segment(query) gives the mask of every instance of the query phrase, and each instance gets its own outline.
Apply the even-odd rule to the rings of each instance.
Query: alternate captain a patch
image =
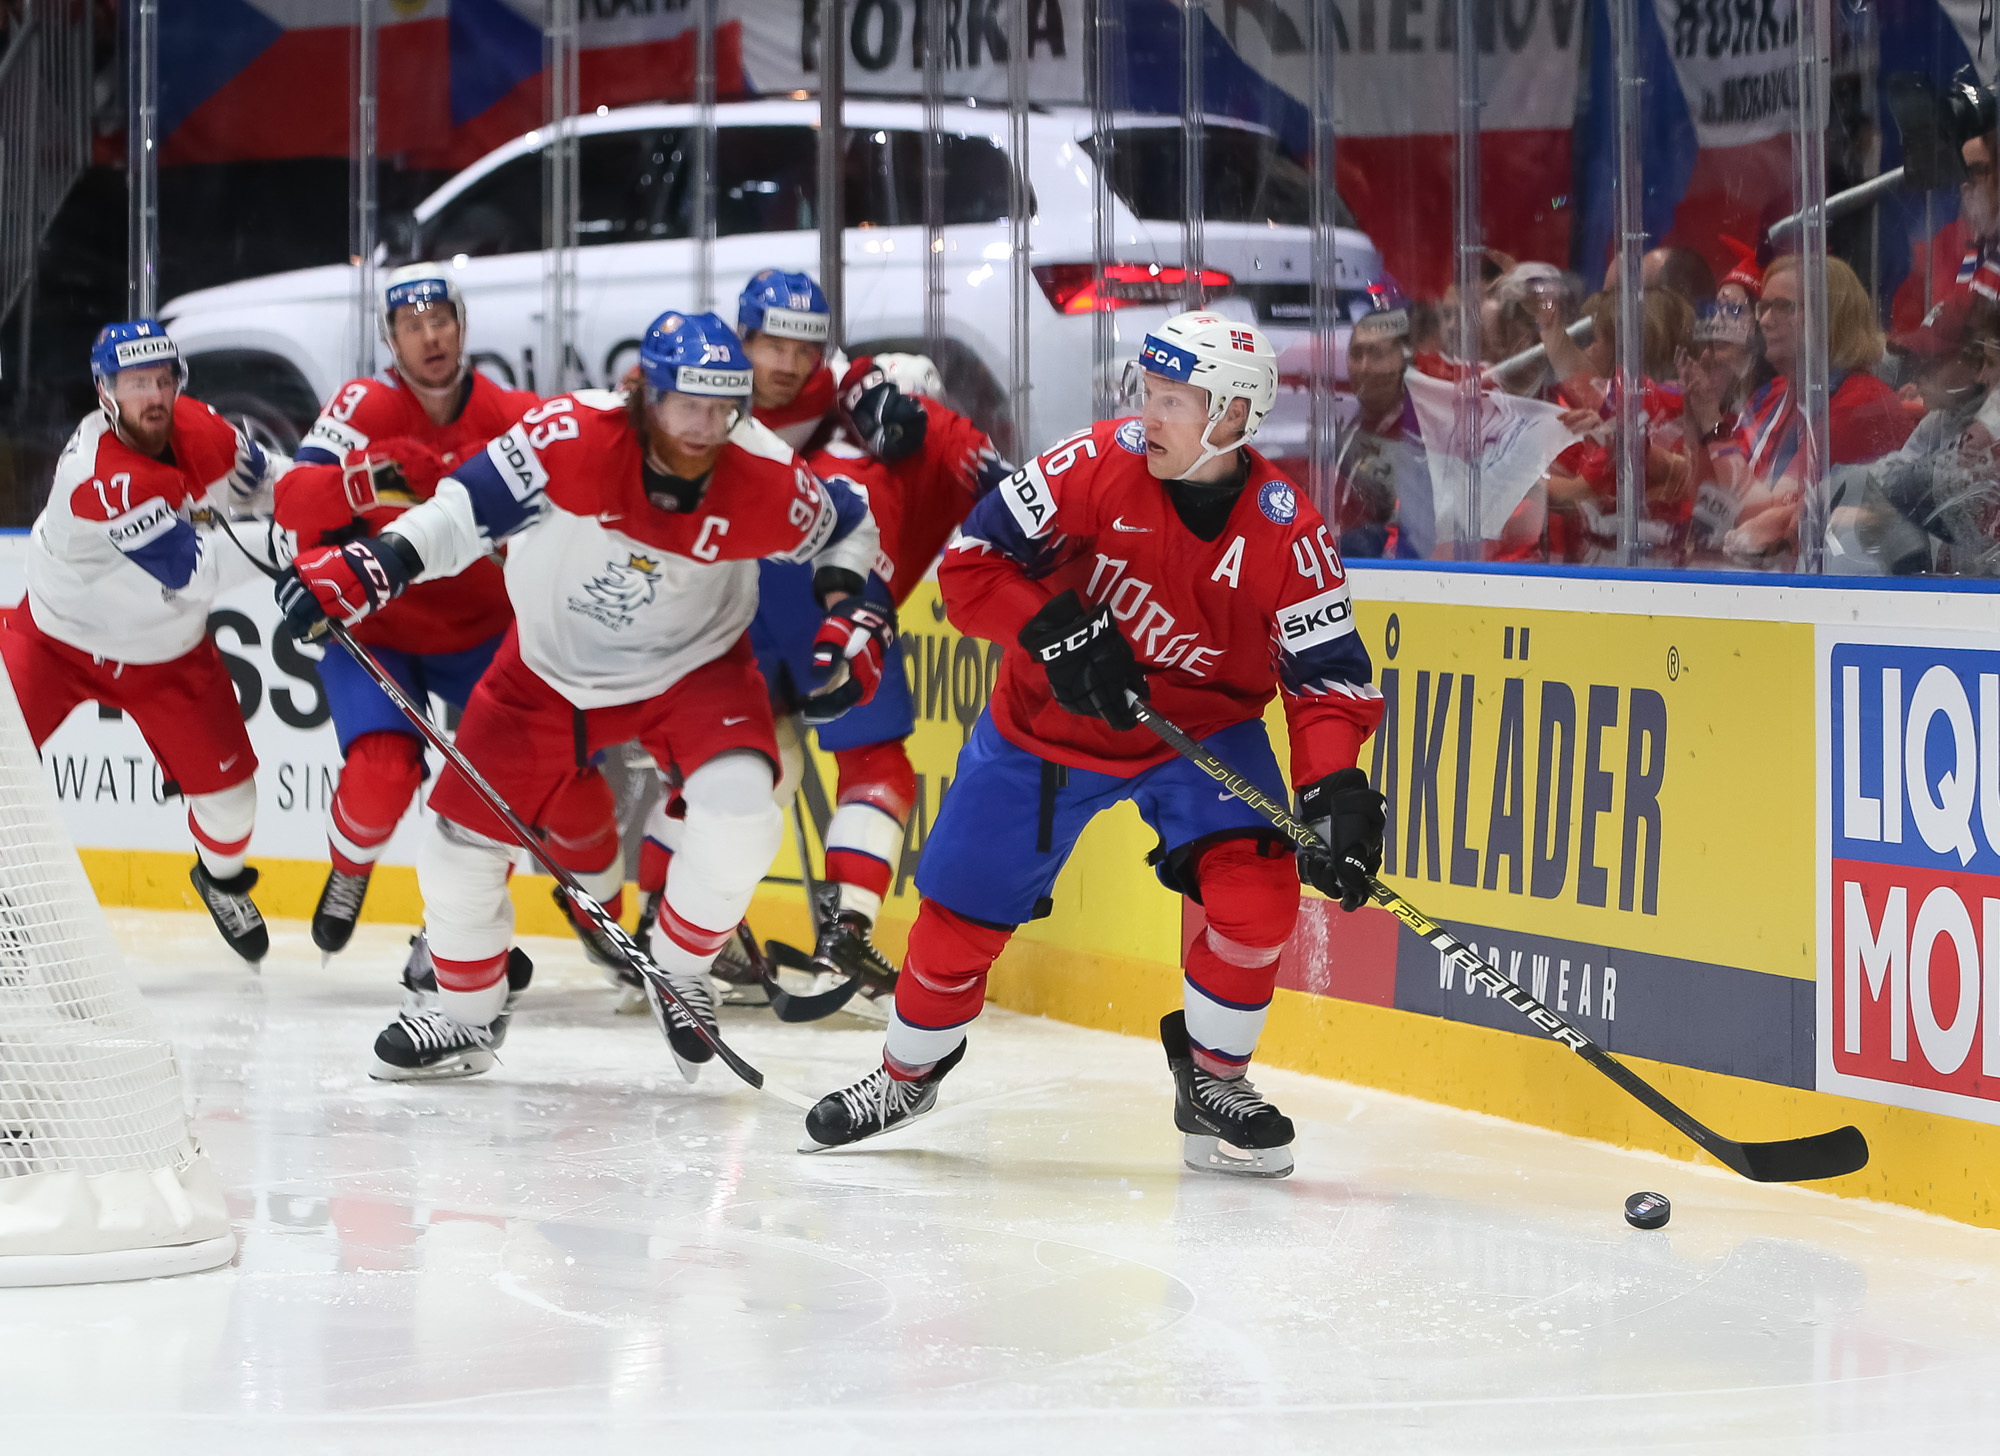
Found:
[[[1297,499],[1295,489],[1287,482],[1275,479],[1266,482],[1261,488],[1259,494],[1259,505],[1263,514],[1275,524],[1286,525],[1293,521],[1297,512]]]
[[[1142,419],[1133,416],[1118,427],[1114,437],[1118,445],[1132,454],[1144,454],[1147,447]]]

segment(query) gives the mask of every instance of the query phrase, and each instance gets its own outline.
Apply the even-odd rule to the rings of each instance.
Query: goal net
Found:
[[[235,1246],[218,1177],[192,1137],[173,1053],[138,994],[59,817],[10,681],[0,669],[0,1286],[141,1278],[213,1267],[232,1258]]]

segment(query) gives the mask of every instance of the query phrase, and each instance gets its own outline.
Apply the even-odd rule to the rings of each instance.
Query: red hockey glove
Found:
[[[1386,817],[1384,797],[1370,786],[1364,771],[1352,766],[1322,777],[1299,791],[1299,815],[1327,844],[1326,852],[1303,851],[1298,854],[1299,878],[1340,903],[1344,911],[1352,912],[1370,899],[1368,881],[1381,867]]]
[[[1101,719],[1120,732],[1138,727],[1138,721],[1125,698],[1127,688],[1144,698],[1149,696],[1145,679],[1131,647],[1114,621],[1107,603],[1086,614],[1073,588],[1051,599],[1022,628],[1016,639],[1046,671],[1054,700],[1069,712]]]
[[[872,700],[884,674],[884,654],[895,643],[896,627],[893,607],[851,595],[830,607],[813,643],[811,676],[820,686],[806,697],[800,708],[806,723],[815,726],[830,722],[849,709]]]
[[[303,553],[278,581],[275,592],[289,635],[302,640],[320,635],[329,618],[350,626],[400,594],[423,567],[413,548],[398,536],[364,538],[341,546],[323,546]]]
[[[343,485],[352,514],[359,515],[378,505],[410,505],[429,498],[448,468],[447,460],[430,446],[409,436],[371,442],[364,450],[350,451],[342,463]]]

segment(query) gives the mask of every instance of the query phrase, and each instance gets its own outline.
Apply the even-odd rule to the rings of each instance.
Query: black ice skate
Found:
[[[213,877],[198,859],[189,877],[221,934],[232,950],[256,969],[269,950],[269,935],[264,920],[249,893],[258,881],[258,870],[247,867],[229,880],[218,880]]]
[[[1269,1178],[1288,1176],[1295,1168],[1290,1146],[1294,1138],[1293,1123],[1259,1095],[1247,1078],[1215,1078],[1194,1063],[1183,1011],[1176,1011],[1161,1019],[1161,1037],[1176,1085],[1175,1123],[1184,1136],[1183,1160],[1190,1169]]]
[[[423,1081],[462,1078],[488,1071],[496,1062],[495,1052],[504,1042],[513,1009],[532,978],[532,961],[517,947],[510,950],[507,969],[509,991],[501,1012],[486,1027],[468,1027],[439,1010],[435,972],[425,937],[421,933],[411,940],[411,953],[403,973],[404,1003],[397,1019],[376,1038],[371,1078],[386,1081]]]
[[[800,1152],[812,1153],[851,1144],[903,1126],[931,1112],[936,1105],[938,1084],[962,1059],[967,1045],[963,1042],[921,1078],[905,1082],[892,1078],[883,1066],[852,1086],[822,1098],[806,1115],[807,1142],[801,1145]]]
[[[350,941],[369,886],[372,870],[372,865],[359,874],[349,874],[331,866],[311,922],[312,940],[323,951],[323,961],[343,950]]]
[[[747,923],[720,951],[710,969],[720,1003],[724,1005],[756,1007],[768,1005],[770,1000],[760,967],[753,963],[744,945],[747,929]]]
[[[714,1050],[701,1036],[689,1016],[662,994],[649,977],[645,985],[645,994],[656,1022],[666,1039],[681,1075],[689,1084],[697,1080],[701,1065],[712,1059]],[[662,971],[663,975],[711,1034],[716,1032],[713,985],[707,972],[679,973]]]
[[[872,920],[859,912],[839,908],[839,885],[830,883],[821,887],[819,902],[819,934],[812,960],[813,969],[823,975],[859,981],[859,998],[846,1009],[879,1020],[886,1020],[899,971],[871,941]]]

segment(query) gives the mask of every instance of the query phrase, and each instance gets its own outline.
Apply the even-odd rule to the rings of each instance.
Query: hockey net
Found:
[[[235,1250],[218,1177],[192,1137],[172,1048],[155,1025],[126,968],[61,820],[8,676],[0,669],[0,1285],[82,1282],[184,1272],[227,1262]]]

